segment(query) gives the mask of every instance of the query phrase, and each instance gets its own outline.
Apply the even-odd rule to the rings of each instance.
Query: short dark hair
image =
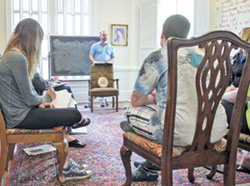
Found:
[[[106,31],[104,30],[100,32],[99,35],[101,37],[104,31],[106,34]]]
[[[171,16],[166,19],[163,25],[163,31],[166,39],[168,39],[170,37],[174,37],[187,38],[188,32],[189,34],[190,27],[190,23],[187,18],[182,15],[178,14],[176,14]]]

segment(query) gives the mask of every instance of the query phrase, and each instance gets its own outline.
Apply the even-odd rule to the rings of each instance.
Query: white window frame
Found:
[[[157,20],[159,20],[157,27],[157,33],[158,37],[157,38],[159,44],[159,41],[160,35],[162,31],[162,25],[166,18],[171,15],[174,14],[181,14],[188,18],[188,21],[189,19],[191,25],[189,33],[188,38],[193,37],[194,33],[194,20],[195,0],[170,0],[160,0],[158,4],[158,16]],[[190,7],[183,7],[183,5],[182,1],[188,2],[189,6]],[[183,9],[188,10],[188,14],[187,12],[182,12]],[[170,6],[170,2],[172,6]],[[188,9],[189,8],[191,9]]]
[[[90,19],[92,18],[91,13],[91,6],[92,0],[80,0],[81,4],[80,11],[79,13],[75,13],[74,10],[74,6],[75,0],[71,0],[72,4],[72,12],[68,13],[69,14],[73,17],[76,15],[80,15],[81,22],[80,29],[80,34],[77,35],[89,35],[90,32],[91,34],[92,29],[89,24],[91,21]],[[48,52],[50,51],[49,47],[49,36],[52,35],[58,35],[58,30],[57,26],[58,16],[57,4],[59,0],[47,0],[47,31],[44,30],[45,32],[44,40],[47,41],[47,46]],[[7,38],[10,38],[15,26],[16,26],[14,22],[14,12],[19,13],[20,19],[20,21],[23,17],[23,15],[22,4],[23,0],[16,0],[19,1],[19,6],[20,6],[18,11],[15,11],[14,8],[13,4],[14,0],[5,0],[6,6],[6,24]],[[43,76],[46,79],[50,78],[49,77],[49,76],[48,53],[45,57],[43,54],[40,65],[40,72]],[[38,20],[42,26],[41,18],[42,19],[42,6],[41,7],[42,0],[37,0],[40,4],[38,7],[38,11],[35,13],[38,14]],[[61,0],[63,3],[64,10],[63,11],[63,15],[65,21],[66,19],[67,14],[66,11],[66,1],[71,1],[69,0]],[[29,5],[30,9],[26,12],[28,13],[31,18],[33,14],[31,4],[32,6],[32,0],[28,0]],[[84,31],[85,25],[84,20],[84,16],[88,16],[88,21],[87,25],[88,31]],[[63,34],[61,35],[66,35],[67,23],[67,22],[63,21]],[[88,3],[87,13],[83,11],[84,9],[83,1],[88,1],[87,5]],[[72,34],[70,35],[75,35],[75,26],[73,23],[72,28]]]

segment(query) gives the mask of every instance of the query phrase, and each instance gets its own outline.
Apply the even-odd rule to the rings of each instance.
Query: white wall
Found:
[[[138,36],[137,38],[138,32],[138,19],[139,19],[137,11],[139,11],[137,8],[138,0],[95,0],[95,11],[94,22],[95,26],[93,34],[97,35],[100,31],[105,30],[108,32],[109,36],[111,36],[111,24],[128,24],[128,46],[114,46],[116,54],[116,62],[115,66],[132,66],[137,63],[133,63],[138,59]]]
[[[195,0],[194,7],[195,10],[194,15],[194,36],[199,36],[204,34],[210,31],[210,0]]]
[[[1,55],[3,53],[5,48],[7,44],[6,26],[6,15],[5,8],[6,10],[5,5],[5,0],[0,0],[0,51]]]

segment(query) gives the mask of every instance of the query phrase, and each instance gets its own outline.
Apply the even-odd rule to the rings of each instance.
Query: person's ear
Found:
[[[161,34],[161,39],[165,39],[165,35],[163,30]]]
[[[160,43],[161,47],[165,47],[166,45],[166,40],[165,35],[163,30],[161,34]]]

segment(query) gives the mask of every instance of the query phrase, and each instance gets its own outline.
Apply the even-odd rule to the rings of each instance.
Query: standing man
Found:
[[[97,62],[102,62],[111,64],[114,62],[115,58],[114,51],[113,47],[109,44],[107,40],[108,40],[108,34],[105,32],[107,31],[102,31],[99,36],[100,40],[99,42],[95,43],[91,46],[89,57],[89,58],[93,63],[94,64]],[[108,106],[108,102],[107,102],[106,98],[104,98],[100,100],[101,104],[101,107],[104,107],[106,103],[106,106]]]
[[[98,62],[113,63],[115,59],[114,51],[113,47],[109,44],[107,40],[108,40],[108,33],[107,35],[106,31],[102,31],[99,36],[100,40],[99,42],[95,43],[91,46],[89,57],[89,58],[95,65],[95,62]]]

